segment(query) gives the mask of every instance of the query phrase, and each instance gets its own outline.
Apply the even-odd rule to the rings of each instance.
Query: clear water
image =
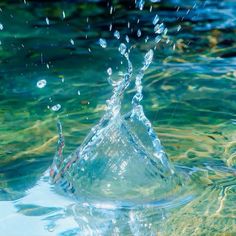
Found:
[[[0,169],[0,230],[3,235],[19,235],[19,231],[26,235],[192,235],[232,235],[236,234],[235,221],[235,185],[236,181],[235,158],[235,85],[236,71],[234,34],[235,28],[235,3],[231,1],[216,1],[196,2],[196,6],[190,1],[169,1],[155,4],[150,14],[148,1],[142,12],[133,7],[127,12],[127,4],[117,4],[116,9],[111,16],[111,8],[104,3],[58,3],[42,4],[30,2],[17,4],[1,3],[1,48],[0,113],[1,124]],[[152,21],[157,13],[168,27],[170,47],[163,43],[158,44],[153,61],[143,79],[144,100],[142,102],[146,115],[150,120],[169,158],[177,170],[188,174],[192,179],[161,193],[166,194],[165,198],[159,198],[154,208],[151,204],[136,208],[149,201],[143,197],[144,202],[132,199],[136,204],[125,209],[123,204],[120,209],[106,201],[106,205],[100,201],[92,209],[86,202],[80,204],[69,194],[58,193],[49,182],[48,170],[54,155],[57,139],[56,120],[59,115],[62,123],[65,142],[64,155],[68,156],[80,145],[90,130],[105,112],[105,103],[112,93],[110,84],[105,80],[109,76],[106,69],[111,68],[113,77],[126,68],[125,60],[120,64],[121,57],[117,50],[117,39],[113,34],[117,29],[122,37],[127,34],[127,22],[136,27],[138,18],[141,24],[129,36],[130,42],[136,46],[131,56],[135,71],[141,66],[144,55],[152,43],[146,44],[147,35],[153,32]],[[124,114],[130,110],[130,102],[135,92],[130,86],[123,101]],[[139,183],[145,181],[139,169],[133,169],[132,174]],[[98,42],[99,38],[106,39],[107,47],[101,48]],[[151,187],[141,193],[150,197]],[[141,36],[136,35],[141,28]],[[111,22],[113,29],[109,31]]]

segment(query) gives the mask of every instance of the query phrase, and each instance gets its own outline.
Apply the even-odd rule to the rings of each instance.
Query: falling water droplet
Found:
[[[57,104],[53,106],[52,105],[51,110],[55,111],[59,111],[61,109],[61,105],[59,104]]]
[[[165,35],[166,37],[168,30],[166,27],[163,33],[164,37]]]
[[[123,43],[121,43],[118,50],[119,50],[122,55],[124,55],[126,51],[127,48],[125,44]]]
[[[111,23],[109,26],[109,31],[111,31],[113,26],[112,25]]]
[[[147,37],[146,35],[145,42],[146,43],[147,43],[149,39],[148,35]]]
[[[0,30],[4,30],[2,29],[4,28],[2,24],[0,22]]]
[[[143,10],[143,9],[145,2],[144,0],[138,0],[137,3],[138,8],[141,10]]]
[[[157,24],[159,20],[159,16],[157,15],[155,15],[155,16],[152,23],[154,24],[152,25],[156,25]]]
[[[65,19],[65,12],[63,10],[62,15],[63,19]]]
[[[163,23],[159,24],[157,24],[154,28],[154,32],[157,34],[161,34],[164,30],[165,28]]]
[[[128,35],[126,35],[125,38],[126,42],[129,43],[130,41]]]
[[[178,33],[181,29],[182,28],[180,24],[177,29],[177,31]]]
[[[113,7],[111,5],[110,10],[110,14],[114,13],[113,12]]]
[[[120,35],[119,31],[116,30],[114,33],[114,37],[118,39],[120,39]]]
[[[47,16],[45,20],[47,25],[51,24],[50,23],[48,18]]]
[[[77,93],[79,95],[81,95],[80,90],[78,90]]]
[[[47,82],[47,81],[43,79],[44,80],[39,80],[37,83],[37,87],[40,88],[44,88],[46,86]]]
[[[144,67],[143,67],[145,71],[147,68],[148,68],[151,63],[152,62],[154,53],[152,49],[151,49],[145,54],[144,59]]]
[[[99,43],[102,48],[106,48],[107,47],[107,43],[105,39],[100,38],[99,41]]]
[[[108,75],[111,76],[112,74],[112,68],[108,68],[107,71]]]
[[[73,46],[75,44],[73,39],[70,39],[70,42]]]
[[[159,43],[161,40],[162,39],[161,36],[160,37],[159,35],[155,37],[155,43]]]
[[[142,32],[140,31],[142,30],[138,29],[137,34],[138,37],[141,37]]]

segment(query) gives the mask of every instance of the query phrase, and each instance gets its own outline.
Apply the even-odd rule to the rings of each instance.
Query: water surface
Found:
[[[152,31],[152,20],[157,12],[169,29],[171,47],[163,43],[158,44],[154,59],[144,78],[144,99],[142,103],[146,113],[159,137],[169,158],[175,166],[184,166],[193,174],[193,182],[189,188],[192,198],[191,202],[155,214],[149,212],[151,220],[157,223],[159,235],[232,235],[236,234],[235,221],[235,193],[236,189],[235,150],[236,101],[235,97],[236,77],[235,5],[234,1],[196,1],[196,7],[192,1],[170,1],[154,4],[150,14],[148,1],[143,11],[136,9],[133,3],[117,3],[115,12],[111,15],[107,3],[90,1],[83,3],[73,1],[69,3],[61,2],[40,3],[36,2],[16,3],[1,2],[0,21],[3,27],[0,33],[1,46],[0,93],[0,228],[2,234],[13,236],[23,231],[25,235],[80,235],[82,226],[78,224],[83,209],[76,208],[72,199],[57,193],[48,183],[48,168],[52,161],[56,147],[57,138],[56,121],[60,115],[66,142],[65,155],[70,153],[77,148],[91,128],[96,124],[104,112],[106,100],[111,96],[111,87],[107,82],[107,70],[110,66],[114,73],[118,73],[121,58],[117,51],[117,41],[113,36],[114,30],[119,30],[122,36],[129,33],[130,39],[136,48],[131,56],[136,69],[140,66],[144,54],[148,48],[144,37]],[[130,88],[124,102],[129,110],[129,102],[135,92]],[[100,37],[107,39],[108,45],[104,51],[97,42]],[[47,80],[46,87],[39,89],[36,83],[41,80]],[[141,39],[137,35],[138,28],[136,22],[140,17]],[[144,222],[142,230],[148,235],[148,222]],[[126,25],[129,20],[135,31],[129,32]],[[58,103],[61,107],[57,112],[51,109]],[[143,218],[140,214],[134,221],[141,222]],[[107,213],[103,223],[107,222],[106,217],[113,217]],[[109,28],[113,21],[113,28],[110,33]],[[96,217],[89,220],[95,223]],[[98,222],[94,227],[102,225]],[[137,233],[139,228],[132,231]]]

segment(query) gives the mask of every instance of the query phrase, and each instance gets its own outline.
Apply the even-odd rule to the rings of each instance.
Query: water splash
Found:
[[[154,55],[153,47],[149,49],[144,56],[143,62],[138,72],[134,73],[132,63],[130,59],[130,53],[133,46],[123,43],[119,43],[118,50],[122,58],[126,61],[127,65],[126,71],[122,71],[120,80],[113,79],[112,68],[107,68],[108,80],[113,88],[112,96],[107,101],[105,113],[97,125],[93,127],[77,150],[67,157],[63,156],[64,141],[61,124],[58,122],[59,137],[57,154],[54,159],[50,173],[53,183],[65,192],[76,197],[80,204],[78,207],[80,211],[87,211],[92,208],[96,211],[103,220],[105,219],[107,227],[104,229],[95,226],[94,232],[98,232],[98,228],[102,232],[108,232],[111,223],[107,221],[111,217],[115,220],[121,214],[120,210],[129,210],[129,219],[125,221],[130,223],[128,225],[130,231],[135,235],[134,232],[147,232],[148,229],[143,229],[132,223],[141,213],[132,213],[133,210],[139,210],[149,208],[161,207],[162,204],[167,205],[171,202],[177,199],[180,204],[181,202],[175,195],[179,192],[182,185],[182,176],[176,171],[174,166],[170,162],[164,151],[159,139],[145,113],[141,103],[143,97],[142,88],[143,90],[142,81],[146,71],[152,63]],[[123,97],[127,88],[131,85],[131,81],[134,77],[135,81],[135,93],[131,102],[132,107],[129,112],[123,114],[122,109]],[[159,35],[154,40],[156,44],[160,42],[162,38],[162,34],[167,32],[163,23],[158,24],[159,18],[155,17],[153,21],[155,33]],[[107,48],[107,43],[105,39],[100,38],[99,43],[101,47]],[[120,40],[120,33],[115,30],[114,37]],[[127,34],[125,38],[128,44],[129,40]],[[139,38],[141,35],[141,29],[138,33]],[[83,222],[81,227],[85,227]],[[140,9],[143,7],[141,2]],[[98,209],[104,209],[100,212]],[[114,224],[112,229],[115,230]],[[81,225],[81,218],[79,222]]]
[[[151,124],[151,123],[145,115],[141,102],[143,97],[142,90],[142,80],[153,59],[154,55],[153,49],[151,49],[145,54],[142,66],[135,78],[135,88],[136,92],[132,99],[132,109],[127,114],[122,114],[121,110],[122,106],[122,98],[133,77],[133,67],[129,57],[130,49],[122,42],[118,48],[121,55],[127,61],[127,70],[121,79],[115,82],[111,80],[113,88],[113,94],[107,102],[107,108],[105,114],[97,125],[92,129],[78,149],[68,157],[64,158],[62,155],[63,146],[61,125],[59,125],[59,150],[54,161],[51,174],[53,181],[62,187],[64,191],[72,193],[81,200],[90,202],[93,205],[99,203],[106,207],[109,202],[114,208],[118,206],[124,208],[134,205],[148,205],[167,196],[175,187],[181,183],[180,179],[177,175],[175,169],[169,161]],[[108,71],[109,78],[113,75],[110,67]]]

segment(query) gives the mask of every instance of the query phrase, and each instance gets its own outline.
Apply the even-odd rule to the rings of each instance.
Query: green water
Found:
[[[145,35],[152,30],[151,19],[157,12],[168,26],[171,43],[176,42],[176,49],[163,43],[158,45],[153,62],[144,78],[144,99],[142,104],[170,159],[174,164],[189,167],[194,174],[192,184],[189,188],[194,197],[192,201],[166,214],[160,222],[160,229],[156,235],[236,235],[236,209],[235,205],[236,195],[236,114],[236,41],[235,34],[236,30],[235,5],[234,1],[208,1],[204,8],[199,0],[196,7],[186,16],[187,9],[192,9],[193,3],[188,1],[170,1],[153,5],[153,12],[149,13],[149,3],[142,12],[134,8],[134,4],[116,3],[116,12],[110,16],[110,9],[105,2],[94,3],[58,2],[45,3],[22,1],[17,3],[1,1],[0,22],[4,28],[0,31],[0,173],[0,231],[2,235],[80,235],[76,221],[76,214],[68,207],[74,202],[51,191],[45,174],[52,161],[56,147],[57,137],[56,122],[58,115],[62,123],[66,142],[65,152],[68,154],[77,148],[91,128],[96,124],[104,112],[106,100],[111,96],[111,87],[107,81],[107,68],[112,67],[114,73],[124,66],[120,65],[121,59],[117,51],[117,43],[112,34],[116,28],[124,35],[128,33],[127,22],[136,22],[139,17],[142,30],[142,39],[137,39],[136,33],[131,33],[130,40],[136,47],[131,57],[136,69],[140,67],[142,57],[149,47],[144,43]],[[106,49],[101,48],[97,42],[100,37],[107,38],[108,45]],[[128,110],[130,98],[135,92],[130,89],[124,103]],[[37,82],[43,79],[47,80],[47,85],[41,89],[37,87]],[[49,108],[60,103],[61,109],[55,112]],[[109,26],[113,21],[113,30],[109,33]],[[177,5],[182,6],[176,13]],[[177,32],[179,24],[183,28]],[[46,18],[50,21],[48,26]]]

